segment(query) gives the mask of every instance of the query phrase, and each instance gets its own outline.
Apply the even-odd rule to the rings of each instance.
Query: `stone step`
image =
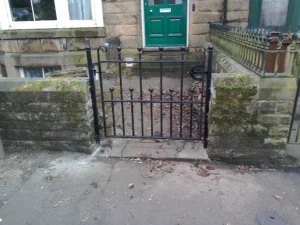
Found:
[[[102,148],[97,151],[93,156],[103,157],[118,158],[149,158],[159,160],[173,160],[192,161],[197,160],[202,161],[209,162],[210,160],[206,151],[203,147],[203,143],[202,142],[174,140],[163,140],[158,142],[153,140],[137,139],[110,139],[103,142]]]

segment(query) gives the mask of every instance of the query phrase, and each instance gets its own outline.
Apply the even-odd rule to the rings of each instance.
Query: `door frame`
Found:
[[[145,11],[144,13],[145,0],[142,0],[141,3],[141,8],[142,26],[142,34],[143,48],[150,49],[157,49],[157,47],[146,47],[145,26]],[[186,30],[187,28],[186,46],[184,47],[188,48],[189,44],[189,21],[190,17],[189,12],[189,6],[190,0],[187,0],[187,19]],[[169,46],[164,48],[166,48],[166,49],[170,48],[171,49],[180,49],[180,47],[176,46]]]

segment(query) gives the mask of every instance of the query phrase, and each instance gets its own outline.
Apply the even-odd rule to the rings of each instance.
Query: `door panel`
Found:
[[[168,17],[168,21],[167,26],[168,32],[167,30],[168,37],[182,37],[183,35],[182,29],[183,30],[185,28],[182,20],[182,17]]]
[[[149,17],[150,23],[150,37],[164,37],[164,28],[163,17]]]
[[[187,35],[187,0],[144,0],[145,29],[146,41],[146,47],[163,46],[186,46],[187,40],[186,33]]]

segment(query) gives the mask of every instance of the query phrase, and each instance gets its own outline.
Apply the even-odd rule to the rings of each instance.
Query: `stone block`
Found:
[[[46,78],[52,77],[50,78],[79,78],[81,77],[88,78],[88,72],[86,67],[79,67],[77,68],[68,70],[58,71],[44,74]]]
[[[264,140],[264,144],[265,148],[278,149],[286,149],[287,142],[287,138],[267,138]]]
[[[206,34],[209,33],[209,24],[192,24],[190,30],[192,35]]]
[[[120,39],[121,43],[121,47],[126,49],[127,48],[132,48],[136,49],[139,44],[141,47],[142,43],[141,37],[137,36],[121,36]]]
[[[219,12],[201,12],[197,13],[196,12],[193,16],[192,14],[192,22],[193,24],[204,23],[210,23],[208,22],[214,23],[221,22],[222,20],[222,14]]]
[[[196,47],[203,44],[205,41],[206,43],[207,37],[207,35],[203,34],[205,35],[189,35],[189,46],[192,47]]]
[[[265,115],[260,115],[258,119],[259,123],[266,125],[290,125],[291,121],[291,115],[282,115],[272,114],[269,114]]]
[[[21,104],[25,105],[31,103],[44,103],[49,101],[50,100],[49,96],[49,92],[42,92],[36,93],[38,92],[23,91],[19,91],[17,92],[6,92],[6,102],[14,103],[17,104]]]
[[[286,100],[289,101],[294,101],[296,95],[297,87],[297,83],[296,83],[294,78],[270,78],[266,79],[260,79],[259,82],[259,86],[257,98],[263,100],[275,100],[282,101]]]
[[[248,11],[249,9],[249,0],[229,0],[228,3],[228,8],[227,6],[228,11]]]
[[[84,121],[77,121],[76,123],[68,121],[65,121],[57,119],[57,120],[49,122],[45,121],[29,121],[31,120],[23,121],[0,121],[0,128],[6,129],[21,130],[30,130],[39,131],[43,130],[56,131],[72,131],[89,132],[93,131],[94,127],[93,128],[93,123],[88,121],[82,120]]]
[[[208,147],[210,148],[214,148],[233,149],[245,150],[250,149],[259,149],[264,147],[264,137],[245,137],[227,136],[209,136],[209,143]]]
[[[279,125],[275,125],[275,126],[270,127],[269,132],[269,136],[272,137],[282,137],[287,138],[289,133],[290,127],[288,126]]]
[[[44,52],[59,52],[64,50],[64,47],[65,39],[43,39],[41,40],[42,50]]]
[[[140,12],[140,2],[136,1],[119,2],[115,1],[116,2],[105,2],[103,5],[103,12],[106,14],[115,14],[122,13],[120,14],[127,13],[135,13]]]
[[[21,113],[10,112],[12,113],[6,112],[0,112],[0,121],[43,121],[47,122],[64,121],[70,121],[70,123],[75,123],[79,121],[84,121],[90,118],[90,117],[91,116],[86,113],[75,113],[71,112],[65,113],[50,113],[52,112],[45,113],[39,112],[41,113],[30,113],[32,112],[24,113],[19,112]]]
[[[293,102],[278,102],[276,105],[276,113],[281,114],[292,114],[293,112],[293,106],[294,106]]]
[[[233,12],[227,12],[227,21],[230,22],[248,22],[248,11],[237,11]]]
[[[105,39],[103,38],[90,38],[90,45],[92,49],[96,49],[100,46],[103,46],[105,42]]]
[[[139,15],[140,14],[134,13],[130,14],[104,14],[104,23],[106,26],[113,25],[135,25],[139,23],[138,21]]]
[[[57,28],[51,29],[28,29],[18,30],[16,33],[16,30],[6,30],[0,31],[0,39],[6,40],[23,39],[34,39],[61,38],[74,37],[72,38],[81,37],[89,37],[87,38],[96,37],[104,37],[106,36],[105,29],[104,27],[88,27],[84,28],[63,28],[55,29]]]
[[[89,96],[85,93],[79,92],[80,93],[74,92],[49,92],[49,102],[60,103],[85,103],[89,100]]]
[[[72,51],[85,50],[86,48],[86,46],[90,45],[89,39],[85,38],[67,38],[66,41],[66,48],[68,51]]]
[[[1,40],[1,47],[2,51],[9,53],[15,53],[19,52],[19,48],[18,41],[16,40]]]
[[[36,140],[41,140],[41,133],[40,131],[32,130],[27,130],[11,129],[7,129],[6,132],[6,140],[31,140],[29,141]]]
[[[18,40],[19,48],[20,52],[22,53],[37,52],[41,52],[42,49],[41,44],[41,40],[35,39],[28,39],[26,40]]]
[[[123,35],[130,36],[134,36],[138,35],[138,26],[136,25],[116,25],[112,26],[107,26],[106,28],[108,37],[109,36],[119,36]]]
[[[70,104],[58,103],[32,103],[26,104],[6,103],[0,103],[0,112],[39,112],[47,112],[45,113],[51,112],[55,113],[64,112],[70,112],[70,110],[73,112],[86,112],[88,108],[86,104],[82,103],[75,104],[75,103]]]
[[[258,108],[258,112],[261,114],[275,114],[275,109],[276,103],[272,101],[259,101]]]
[[[43,140],[56,141],[92,141],[93,137],[92,132],[87,133],[72,131],[42,131],[41,134],[41,136]]]
[[[196,2],[196,8],[197,12],[216,12],[223,11],[223,4],[224,0],[203,0],[205,1]]]

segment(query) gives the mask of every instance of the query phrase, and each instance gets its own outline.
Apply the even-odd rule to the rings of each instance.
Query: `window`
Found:
[[[5,65],[1,64],[0,65],[0,77],[7,77],[7,73]]]
[[[92,0],[68,0],[69,11],[70,19],[73,20],[92,20],[91,1]]]
[[[149,6],[156,5],[163,5],[163,0],[148,0],[148,2]]]
[[[183,5],[182,0],[168,0],[167,3],[167,4],[171,4],[182,5],[182,3]]]
[[[287,17],[289,0],[263,0],[262,3],[260,26],[284,26],[286,22]]]
[[[8,27],[1,28],[22,29],[62,28],[75,27],[90,27],[103,26],[102,4],[102,0],[4,0],[0,2],[0,8],[6,9],[7,13],[0,13],[0,21]]]
[[[56,20],[56,14],[54,0],[9,0],[9,3],[12,17],[12,21],[33,21],[52,20]]]
[[[283,30],[286,32],[295,32],[296,30],[300,30],[300,0],[250,0],[249,25],[250,28],[255,28],[264,27],[273,29],[278,31]]]
[[[41,78],[45,77],[45,74],[52,72],[60,71],[61,69],[61,67],[57,66],[53,67],[28,67],[20,68],[20,74],[22,78]]]

